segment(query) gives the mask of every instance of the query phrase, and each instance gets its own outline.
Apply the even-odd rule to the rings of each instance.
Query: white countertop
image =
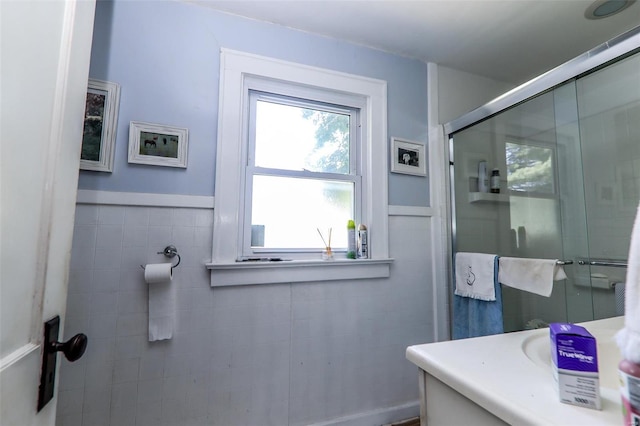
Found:
[[[612,340],[613,334],[623,327],[623,317],[616,317],[581,324],[596,337],[598,344],[598,359],[600,374],[602,410],[596,410],[560,403],[549,363],[543,352],[549,353],[549,328],[474,338],[410,346],[406,351],[406,358],[434,377],[509,424],[516,425],[619,425],[623,423],[619,390],[615,387],[617,367],[620,357]],[[523,346],[528,346],[529,357],[523,351]]]

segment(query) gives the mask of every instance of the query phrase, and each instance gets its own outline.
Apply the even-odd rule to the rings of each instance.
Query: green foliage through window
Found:
[[[315,129],[315,137],[316,141],[313,150],[306,159],[309,170],[345,174],[349,174],[349,116],[345,115],[308,109],[302,110],[302,117],[313,122]]]

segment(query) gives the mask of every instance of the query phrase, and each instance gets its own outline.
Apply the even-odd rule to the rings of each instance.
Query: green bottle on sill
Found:
[[[347,251],[347,258],[352,259],[356,259],[356,235],[355,224],[354,220],[349,220],[347,226],[347,230],[348,234],[347,236],[348,240]]]

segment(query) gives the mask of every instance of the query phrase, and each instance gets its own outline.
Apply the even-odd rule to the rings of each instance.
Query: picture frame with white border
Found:
[[[426,169],[427,160],[425,157],[425,145],[421,143],[395,137],[391,137],[391,172],[405,174],[420,176],[427,176],[427,167]]]
[[[150,165],[185,168],[187,167],[188,140],[188,129],[158,124],[148,123],[135,121],[131,121],[129,131],[129,143],[128,162],[132,163]]]
[[[120,95],[120,87],[117,83],[93,79],[89,79],[88,84],[80,165],[81,170],[108,172],[113,172],[113,166]]]

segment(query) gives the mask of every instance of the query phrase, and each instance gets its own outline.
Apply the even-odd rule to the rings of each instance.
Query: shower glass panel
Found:
[[[640,53],[637,53],[577,80],[576,84],[582,151],[582,162],[584,166],[584,191],[589,240],[589,258],[626,262],[630,243],[630,236],[640,197]],[[600,266],[583,267],[581,273],[590,275],[593,287],[593,306],[595,319],[617,315],[614,283],[624,282],[627,268]]]
[[[614,316],[621,313],[616,310],[615,283],[624,282],[626,267],[588,266],[593,259],[626,262],[633,222],[640,197],[640,53],[636,53],[555,87],[450,135],[452,167],[453,252],[476,252],[527,258],[559,259],[574,262],[564,267],[568,279],[554,282],[553,292],[548,298],[502,286],[504,330],[511,331],[540,327],[555,321],[577,322]],[[478,164],[486,161],[489,176],[492,169],[498,169],[501,177],[500,193],[480,192]]]
[[[575,198],[575,193],[582,193],[579,144],[575,143],[578,137],[577,114],[573,84],[556,94],[553,90],[538,96],[453,135],[453,152],[454,162],[456,251],[490,253],[505,256],[532,258],[572,258],[575,253],[568,253],[563,236],[563,225],[569,221],[563,211],[566,200]],[[567,266],[566,271],[570,278],[556,283],[552,295],[548,298],[502,286],[504,331],[511,331],[534,327],[543,323],[568,320],[568,297],[576,297],[564,289],[574,272],[573,266]],[[497,167],[502,177],[499,194],[478,192],[478,164],[486,160],[489,171]],[[565,111],[562,120],[568,123],[560,132],[557,125],[556,97],[574,94],[573,110]],[[587,234],[584,213],[580,217],[572,213],[570,224],[573,233],[580,238]],[[567,169],[561,165],[569,157],[577,159],[573,167],[575,176],[568,180],[562,180]],[[585,299],[578,304],[588,305],[590,316],[591,300],[588,288],[576,296]]]

